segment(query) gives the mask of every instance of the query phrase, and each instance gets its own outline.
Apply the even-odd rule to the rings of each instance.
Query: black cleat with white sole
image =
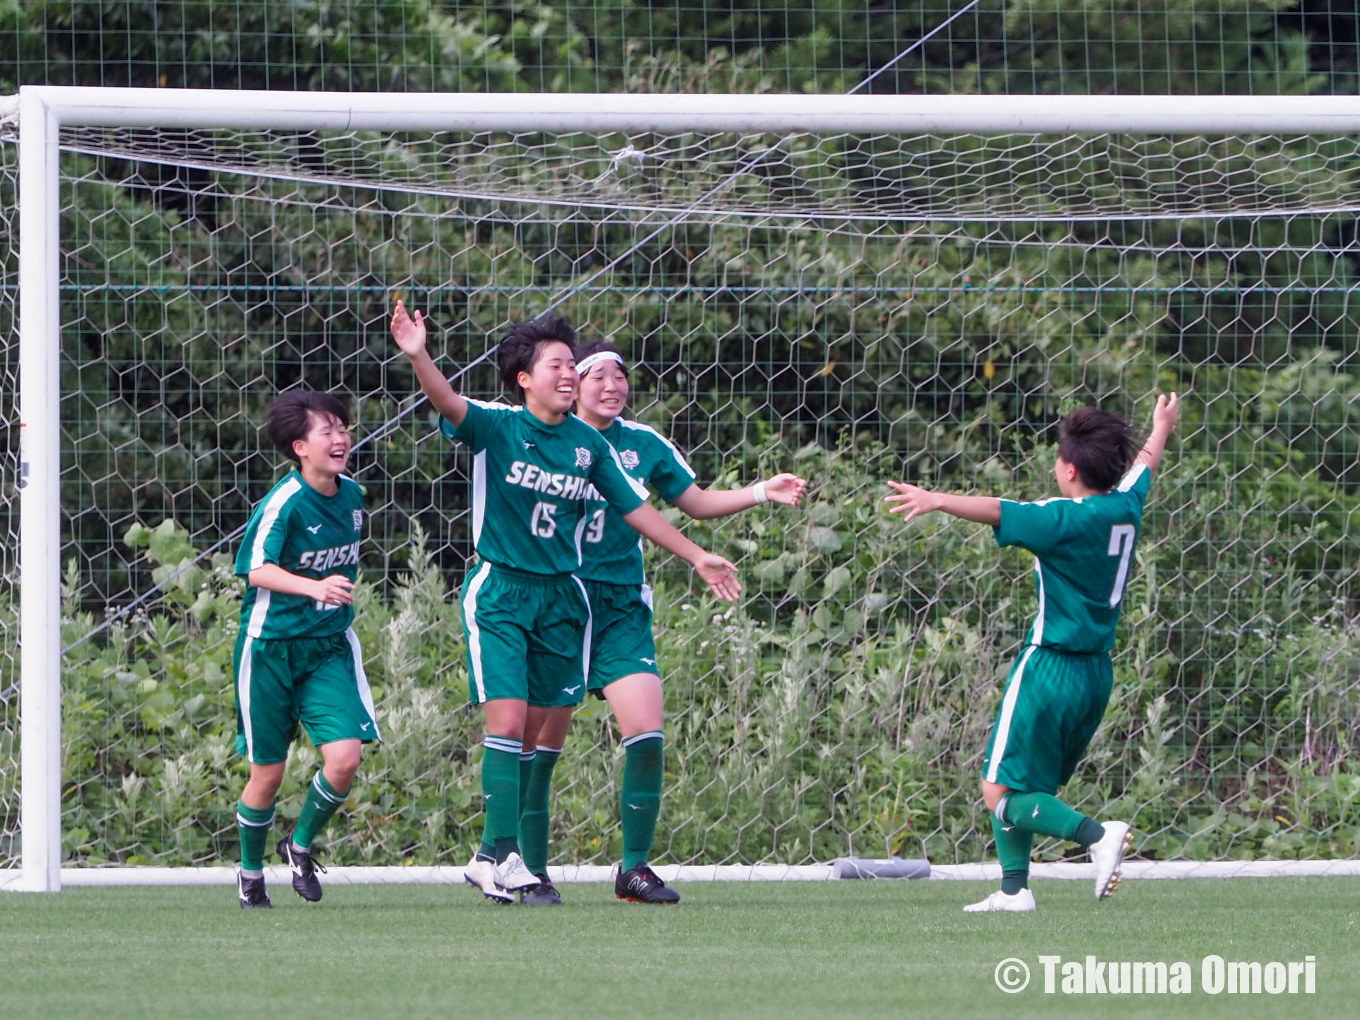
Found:
[[[318,902],[322,897],[322,888],[316,873],[325,873],[326,869],[316,862],[311,851],[300,848],[294,844],[290,833],[278,842],[277,852],[292,874],[292,887],[301,898],[310,902]]]
[[[238,897],[240,907],[244,909],[272,909],[272,904],[267,894],[264,876],[254,877],[248,877],[238,871]]]
[[[616,879],[615,886],[616,898],[627,902],[651,904],[671,904],[678,903],[680,899],[678,893],[668,887],[647,864],[641,864],[619,874]]]
[[[544,905],[562,905],[563,901],[549,878],[546,874],[538,874],[540,885],[521,893],[521,903],[525,905],[539,906]]]

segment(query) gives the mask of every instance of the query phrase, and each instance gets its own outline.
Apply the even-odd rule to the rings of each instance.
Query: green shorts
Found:
[[[358,739],[367,744],[380,739],[372,695],[364,671],[359,643],[353,631],[319,638],[267,639],[251,638],[243,628],[237,642],[234,659],[237,718],[237,751],[254,764],[283,763],[300,721],[316,746],[344,739]]]
[[[633,674],[659,674],[656,649],[652,630],[653,614],[652,589],[646,585],[623,585],[588,580],[585,584],[590,603],[592,615],[591,651],[588,690],[603,699],[603,688],[617,680]]]
[[[468,653],[470,699],[474,705],[497,699],[520,699],[538,707],[574,706],[583,700],[590,652],[590,607],[583,583],[573,575],[536,575],[484,562],[466,578],[462,593],[462,613]]]
[[[1011,670],[983,765],[983,778],[1017,791],[1055,794],[1074,772],[1100,724],[1112,690],[1113,674],[1109,655],[1073,655],[1031,645],[1024,650]]]

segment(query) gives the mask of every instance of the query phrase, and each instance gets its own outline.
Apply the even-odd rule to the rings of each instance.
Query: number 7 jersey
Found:
[[[1071,654],[1106,654],[1113,648],[1123,593],[1133,567],[1133,554],[1140,531],[1144,503],[1150,487],[1151,471],[1142,464],[1134,466],[1111,492],[1088,497],[1051,499],[1028,503],[1001,499],[1001,523],[994,529],[998,546],[1018,546],[1034,553],[1038,609],[1026,643]]]

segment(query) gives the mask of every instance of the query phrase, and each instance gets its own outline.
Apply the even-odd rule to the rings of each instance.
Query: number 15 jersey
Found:
[[[1150,486],[1151,472],[1145,465],[1135,465],[1111,492],[1088,497],[1052,499],[1029,503],[1000,499],[1001,520],[995,531],[998,546],[1018,546],[1034,553],[1038,609],[1026,643],[1071,654],[1106,654],[1113,648],[1123,593],[1133,567],[1133,552],[1140,532],[1143,507]]]
[[[587,522],[586,500],[604,500],[621,516],[636,510],[647,498],[647,489],[626,475],[611,444],[596,430],[572,414],[558,424],[545,424],[524,408],[469,400],[466,418],[457,426],[442,418],[440,427],[445,437],[467,444],[473,455],[472,527],[475,550],[484,561],[517,570],[546,575],[573,573],[580,565],[583,536]]]

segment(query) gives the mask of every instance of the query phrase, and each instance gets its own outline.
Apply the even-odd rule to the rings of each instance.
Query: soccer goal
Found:
[[[929,859],[937,877],[982,877],[993,851],[975,780],[1003,678],[1034,609],[1029,564],[960,521],[903,526],[880,509],[889,477],[1038,498],[1047,493],[1057,418],[1074,404],[1094,401],[1143,418],[1160,388],[1186,394],[1186,415],[1150,502],[1137,572],[1125,595],[1113,703],[1067,798],[1082,809],[1132,821],[1139,835],[1129,875],[1353,873],[1360,850],[1360,315],[1352,301],[1360,259],[1360,100],[1335,98],[291,94],[33,87],[0,102],[0,373],[0,491],[0,887],[46,891],[77,883],[230,881],[243,762],[236,756],[231,661],[241,591],[229,558],[249,512],[281,468],[259,431],[262,406],[299,383],[341,394],[357,420],[354,469],[370,510],[356,623],[386,743],[371,754],[323,852],[342,881],[455,881],[480,832],[479,719],[469,711],[456,594],[470,555],[466,456],[446,443],[385,329],[395,299],[427,312],[435,355],[470,396],[497,395],[492,349],[506,324],[552,309],[629,353],[632,415],[670,435],[706,483],[735,484],[788,468],[813,482],[805,509],[690,526],[741,565],[746,597],[730,611],[699,592],[673,563],[653,561],[658,641],[667,694],[667,777],[655,858],[694,878],[836,878],[838,857]],[[617,856],[618,737],[602,704],[582,708],[557,774],[551,852],[567,877],[599,878]],[[292,752],[279,820],[318,760],[305,741]],[[1036,874],[1080,874],[1053,844]]]

